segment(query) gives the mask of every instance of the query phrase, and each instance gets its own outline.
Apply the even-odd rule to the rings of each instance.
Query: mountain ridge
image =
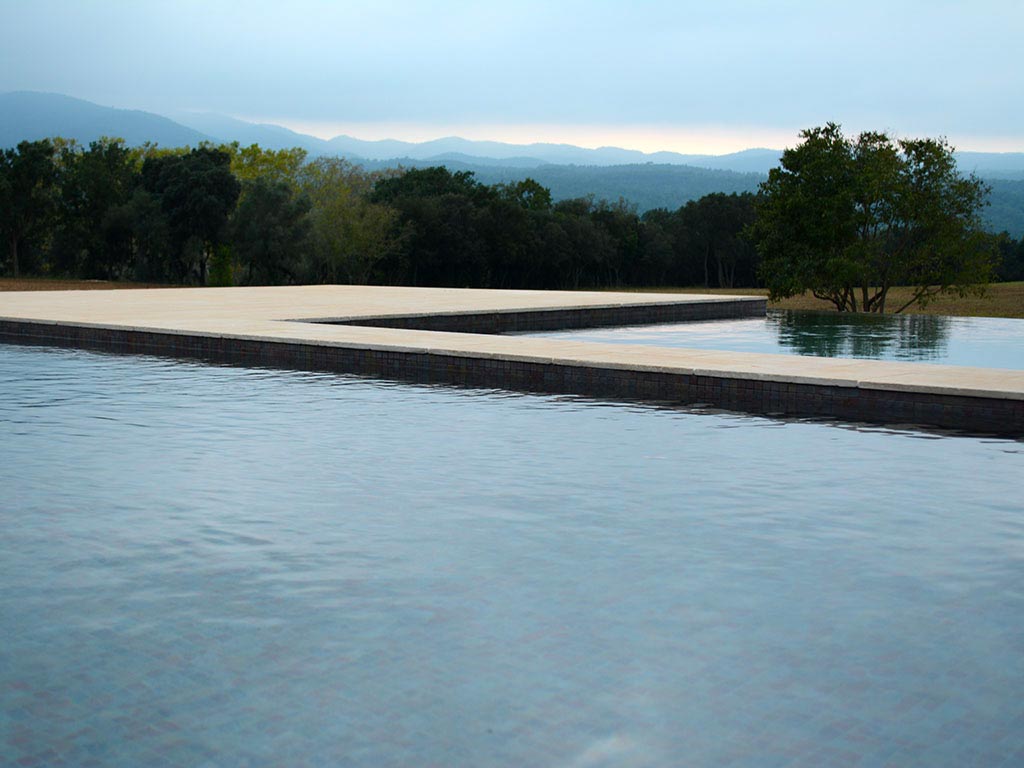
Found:
[[[679,153],[670,151],[645,152],[609,146],[588,148],[562,143],[538,142],[527,144],[474,140],[451,136],[416,143],[392,139],[368,140],[345,135],[323,139],[269,123],[255,123],[215,113],[179,112],[170,117],[151,112],[106,107],[67,95],[29,91],[15,91],[0,94],[0,146],[5,147],[26,139],[33,140],[60,135],[86,143],[105,135],[122,137],[132,146],[149,141],[164,146],[195,145],[203,141],[249,144],[256,143],[268,149],[303,148],[312,155],[339,154],[358,160],[380,161],[410,158],[418,161],[472,158],[476,164],[528,168],[549,165],[601,166],[658,164],[686,166],[743,173],[766,173],[779,162],[782,150],[766,148],[750,148],[720,155]],[[1024,180],[1024,152],[1004,153],[962,151],[955,154],[963,170],[986,178]]]
[[[513,182],[529,176],[550,189],[555,200],[590,194],[612,200],[624,197],[642,212],[656,207],[675,208],[708,193],[755,191],[771,167],[777,165],[781,150],[754,148],[724,155],[685,155],[669,152],[644,153],[612,147],[590,149],[564,144],[538,143],[524,145],[474,141],[452,136],[419,143],[386,139],[371,141],[339,136],[327,141],[272,124],[259,124],[212,113],[188,113],[189,125],[154,113],[105,107],[68,96],[21,91],[0,94],[0,150],[20,142],[63,135],[85,144],[102,136],[119,136],[133,146],[153,141],[161,146],[197,146],[200,142],[256,144],[268,149],[304,148],[311,156],[340,154],[369,169],[446,165],[449,169],[471,171],[483,183]],[[1015,238],[1024,235],[1024,153],[991,153],[963,152],[956,155],[962,170],[984,177],[993,189],[989,206],[983,214],[989,227],[995,231],[1008,230]],[[484,151],[496,152],[500,157],[478,154]]]
[[[133,146],[151,142],[163,145],[177,146],[215,140],[211,136],[151,112],[106,107],[87,101],[64,95],[26,91],[16,91],[0,94],[0,147],[13,146],[23,140],[31,141],[58,136],[77,139],[85,143],[104,136],[118,136]]]

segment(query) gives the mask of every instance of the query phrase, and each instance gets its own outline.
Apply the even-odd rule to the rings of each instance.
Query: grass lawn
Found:
[[[961,316],[1024,318],[1024,282],[992,283],[983,297],[968,296],[962,299],[955,296],[941,297],[935,300],[924,309],[914,308],[913,313]],[[79,290],[173,287],[156,284],[77,280],[68,280],[29,277],[16,279],[0,277],[0,291]],[[640,289],[614,289],[627,291],[712,294],[767,295],[766,290],[745,288],[729,289],[680,288],[649,287]],[[818,300],[808,294],[769,304],[772,308],[795,309],[833,310],[831,303]],[[892,288],[887,303],[891,306],[899,306],[911,295],[908,288]]]

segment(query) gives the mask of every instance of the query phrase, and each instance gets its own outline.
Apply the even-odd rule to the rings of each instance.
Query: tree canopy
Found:
[[[56,169],[53,143],[48,140],[30,142],[23,140],[17,147],[0,152],[0,231],[6,236],[12,273],[16,278],[20,271],[19,248],[30,243],[43,234],[54,210],[54,192],[56,185]]]
[[[147,159],[142,166],[143,185],[147,192],[159,195],[171,236],[177,247],[182,272],[185,276],[197,268],[200,284],[204,284],[208,262],[216,245],[221,242],[229,217],[233,212],[241,190],[241,184],[230,170],[231,157],[227,152],[209,147],[199,147],[184,155],[172,155]]]
[[[764,183],[751,232],[762,257],[762,275],[773,299],[810,291],[843,311],[885,312],[889,289],[896,284],[914,287],[911,299],[895,309],[897,313],[916,303],[923,305],[936,294],[979,292],[992,277],[997,258],[996,240],[981,229],[980,215],[988,189],[974,175],[964,176],[957,171],[952,149],[944,139],[893,139],[884,133],[864,132],[856,138],[845,137],[837,123],[802,131],[802,142],[782,155],[781,167],[773,169]]]
[[[893,142],[880,133],[846,140],[836,126],[810,131],[768,182],[763,203],[753,194],[711,193],[675,209],[652,209],[640,215],[633,200],[583,196],[557,200],[549,187],[532,178],[484,183],[476,174],[443,167],[371,170],[334,156],[308,159],[303,149],[277,150],[234,144],[191,148],[129,147],[122,139],[104,138],[85,146],[59,137],[0,151],[0,271],[54,276],[204,285],[304,283],[359,283],[528,289],[682,286],[733,288],[760,286],[763,274],[779,296],[809,288],[849,309],[884,310],[888,285],[910,282],[924,300],[937,290],[969,290],[990,271],[994,251],[1003,255],[996,279],[1024,280],[1024,244],[1004,234],[997,242],[977,229],[977,211],[985,189],[974,179],[957,176],[944,142],[924,141]],[[766,268],[751,236],[759,235]]]
[[[306,245],[309,227],[307,215],[311,207],[310,199],[303,194],[296,196],[294,189],[285,181],[277,181],[272,177],[262,176],[243,184],[244,193],[231,222],[231,239],[235,255],[245,271],[244,284],[279,284],[294,281],[296,269]]]
[[[60,193],[57,197],[57,223],[51,255],[59,270],[78,273],[90,279],[117,279],[125,274],[131,263],[131,223],[124,209],[133,194],[139,162],[122,140],[101,139],[91,143],[84,152],[75,142],[62,142],[57,153],[57,170]]]

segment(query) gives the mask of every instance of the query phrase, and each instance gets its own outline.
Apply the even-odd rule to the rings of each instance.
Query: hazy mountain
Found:
[[[687,155],[666,151],[650,153],[613,147],[591,149],[565,144],[541,143],[525,144],[512,144],[490,141],[478,141],[450,137],[419,143],[392,140],[366,141],[347,136],[338,136],[327,142],[333,151],[345,155],[353,155],[372,160],[384,160],[396,158],[423,160],[434,158],[471,158],[476,161],[526,167],[531,163],[537,166],[545,164],[555,165],[604,166],[652,163],[662,165],[683,165],[741,172],[765,173],[777,164],[782,151],[767,149],[751,149],[724,155]]]
[[[57,94],[17,92],[0,95],[0,146],[12,146],[23,139],[31,140],[59,135],[86,143],[102,136],[120,136],[133,145],[151,141],[164,146],[194,146],[202,141],[252,143],[271,149],[302,147],[312,155],[336,154],[357,159],[384,160],[407,157],[415,160],[458,161],[523,168],[546,165],[607,166],[648,163],[694,166],[744,172],[765,172],[777,162],[779,150],[754,149],[722,156],[681,154],[672,152],[647,153],[613,147],[590,149],[566,144],[538,143],[524,145],[449,137],[418,143],[393,140],[363,140],[341,135],[327,141],[271,124],[257,124],[213,113],[175,113],[173,119],[141,111],[115,109]]]
[[[425,158],[421,163],[446,165],[457,163],[474,164],[480,166],[496,166],[500,167],[529,169],[545,165],[543,161],[536,158],[524,157],[513,157],[500,159],[496,158],[478,157],[461,153],[452,152]]]
[[[315,155],[333,153],[327,142],[314,136],[302,134],[280,126],[269,124],[256,124],[213,113],[176,113],[172,116],[180,123],[226,143],[237,141],[243,146],[257,144],[264,148],[278,150],[300,147]]]
[[[781,150],[751,149],[724,155],[687,155],[671,152],[648,153],[611,147],[588,149],[565,144],[539,143],[524,145],[450,137],[419,143],[390,140],[368,141],[342,135],[327,141],[274,125],[255,124],[217,114],[181,113],[177,121],[149,112],[109,108],[63,95],[31,92],[0,93],[0,148],[15,146],[19,141],[58,136],[75,139],[84,144],[103,136],[122,137],[132,146],[150,141],[166,147],[237,141],[275,149],[303,147],[312,155],[337,153],[371,168],[444,164],[453,170],[471,170],[484,183],[512,182],[529,176],[550,189],[556,200],[588,195],[613,200],[624,197],[643,211],[657,207],[676,208],[707,193],[753,191],[779,159]],[[995,231],[1007,230],[1015,236],[1024,235],[1024,153],[957,152],[959,167],[991,181],[992,193],[985,217]]]
[[[981,178],[994,179],[1013,179],[1020,180],[1024,179],[1024,153],[993,153],[971,152],[955,152],[959,169],[968,173],[974,173]]]
[[[58,136],[77,139],[83,145],[104,136],[124,138],[130,145],[140,145],[148,141],[171,147],[187,145],[193,146],[212,137],[161,116],[143,111],[117,109],[101,106],[82,100],[57,94],[30,92],[12,92],[0,94],[0,147],[11,147],[24,140],[31,141]]]
[[[528,174],[542,185],[549,188],[555,200],[581,197],[592,193],[596,198],[614,201],[621,197],[636,205],[641,212],[658,207],[675,209],[689,201],[714,192],[735,192],[756,191],[758,185],[765,177],[759,174],[741,174],[735,172],[667,164],[627,164],[608,166],[546,165],[530,170]],[[479,170],[476,175],[484,181],[489,174]]]
[[[682,162],[688,165],[699,167],[733,171],[740,173],[757,173],[766,175],[771,168],[778,166],[783,151],[774,149],[755,148],[718,156],[712,155],[682,155]],[[654,158],[659,156],[667,153],[655,153]]]
[[[665,151],[650,153],[613,147],[587,148],[555,143],[514,144],[449,137],[418,143],[386,139],[369,141],[342,135],[326,141],[272,124],[257,124],[213,113],[177,113],[174,120],[149,112],[109,108],[63,95],[31,92],[0,93],[0,146],[11,146],[22,140],[60,135],[84,142],[106,135],[124,137],[131,145],[151,141],[167,146],[195,145],[204,140],[255,144],[276,149],[299,146],[314,154],[337,154],[360,159],[466,160],[483,165],[534,167],[545,165],[608,166],[639,164],[680,165],[748,173],[764,173],[777,164],[782,150],[758,148],[723,155],[685,154]],[[1024,153],[957,152],[961,168],[987,178],[1024,179]]]
[[[548,163],[609,164],[614,160],[606,149],[593,150],[567,145],[537,143],[526,145],[511,144],[492,141],[477,141],[454,137],[447,137],[418,143],[393,140],[366,141],[343,135],[331,139],[328,143],[333,152],[343,155],[353,155],[372,160],[385,160],[397,158],[420,160],[442,157],[463,157],[521,165],[531,164],[540,165]],[[628,150],[613,150],[611,154],[622,153],[630,154]]]
[[[481,162],[476,158],[461,158],[433,159],[404,158],[363,162],[366,168],[376,170],[400,166],[421,168],[441,163],[452,171],[471,171],[478,181],[489,185],[514,182],[530,177],[550,190],[555,201],[592,195],[596,200],[605,199],[614,202],[621,197],[634,204],[641,213],[657,207],[675,209],[689,201],[713,192],[753,192],[766,176],[752,173],[747,174],[688,166],[663,164],[631,164],[612,166],[584,166],[547,164],[531,167],[503,165],[498,161]]]
[[[989,230],[996,232],[1006,231],[1015,238],[1024,237],[1024,180],[992,179],[988,180],[991,190],[988,200],[988,204],[983,211],[982,216]]]

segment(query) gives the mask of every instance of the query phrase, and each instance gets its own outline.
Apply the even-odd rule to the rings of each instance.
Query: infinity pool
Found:
[[[1020,765],[1024,759],[1024,443],[454,388],[414,386],[335,375],[210,366],[162,359],[0,345],[0,762],[16,765],[215,766],[525,766]]]
[[[587,341],[756,352],[905,361],[997,368],[1024,369],[1024,319],[968,318],[921,315],[873,315],[825,312],[769,310],[766,318],[742,319],[550,332],[531,335]]]

